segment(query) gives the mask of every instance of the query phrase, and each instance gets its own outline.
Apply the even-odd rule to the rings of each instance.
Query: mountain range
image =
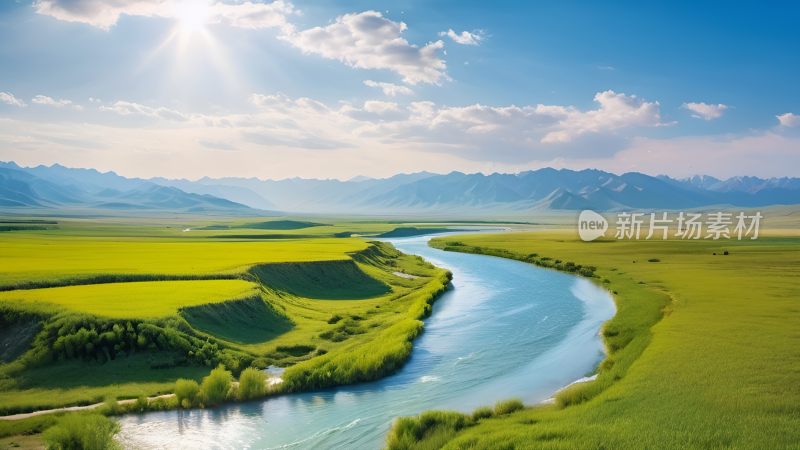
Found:
[[[216,212],[232,214],[252,214],[278,211],[298,213],[373,214],[417,213],[509,213],[542,210],[566,210],[677,209],[727,205],[741,207],[800,204],[800,178],[779,178],[735,177],[723,180],[708,176],[698,176],[682,179],[631,172],[619,175],[599,170],[572,170],[547,168],[511,174],[467,174],[459,172],[440,174],[422,172],[379,179],[360,177],[346,181],[292,178],[281,180],[263,180],[255,178],[203,178],[196,180],[153,178],[149,180],[123,177],[111,172],[102,173],[92,169],[73,169],[57,165],[26,168],[12,163],[0,163],[0,208],[39,207],[48,208],[81,207],[105,210],[163,210],[181,212]]]
[[[58,165],[24,168],[12,163],[0,163],[0,208],[9,209],[30,208],[90,210],[114,212],[112,211],[143,210],[196,213],[246,214],[255,212],[248,206],[219,197],[203,194],[189,193],[176,188],[162,185],[146,180],[125,178],[112,172],[101,173],[93,169],[78,169],[68,168]]]

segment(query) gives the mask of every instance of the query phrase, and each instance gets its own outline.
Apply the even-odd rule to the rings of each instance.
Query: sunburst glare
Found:
[[[211,15],[211,5],[208,1],[202,0],[186,0],[175,4],[173,8],[173,14],[177,23],[178,31],[182,34],[193,34],[199,31],[205,30]]]

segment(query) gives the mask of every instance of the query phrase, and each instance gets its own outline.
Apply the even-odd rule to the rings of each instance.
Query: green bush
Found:
[[[238,398],[241,400],[249,400],[261,397],[266,393],[266,376],[264,372],[252,367],[250,367],[243,370],[239,378]]]
[[[330,324],[334,324],[341,320],[343,318],[340,316],[341,315],[335,314],[328,319],[327,323]]]
[[[200,387],[195,380],[185,379],[177,379],[174,392],[179,405],[184,408],[190,408],[197,403]]]
[[[231,372],[226,369],[221,365],[211,371],[209,375],[204,378],[200,387],[204,403],[209,406],[217,405],[225,401],[229,390],[230,390],[233,378]]]
[[[498,402],[495,406],[494,411],[496,415],[503,415],[508,414],[524,409],[524,405],[521,400],[517,399],[509,399],[502,401]]]
[[[119,430],[119,425],[115,422],[100,414],[68,414],[58,420],[56,424],[44,432],[42,437],[48,449],[59,450],[95,450],[116,449],[121,447],[112,439]]]

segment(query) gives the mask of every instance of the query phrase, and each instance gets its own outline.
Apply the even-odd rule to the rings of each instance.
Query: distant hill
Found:
[[[0,207],[6,209],[31,208],[85,210],[114,212],[127,211],[156,211],[198,213],[219,213],[239,215],[253,215],[259,212],[245,205],[223,198],[206,194],[189,193],[177,188],[162,185],[146,180],[125,178],[112,172],[101,173],[93,169],[71,169],[59,165],[24,168],[12,163],[0,162]]]
[[[111,172],[101,173],[93,169],[73,169],[57,165],[22,168],[13,163],[0,163],[0,208],[31,207],[47,208],[80,207],[113,211],[136,210],[155,210],[236,214],[266,214],[268,210],[295,213],[352,214],[501,214],[510,215],[532,211],[557,210],[685,209],[721,205],[748,207],[800,204],[800,178],[779,178],[735,177],[723,180],[708,176],[698,176],[682,179],[631,172],[619,175],[599,170],[588,169],[579,171],[548,168],[512,174],[467,174],[459,172],[436,174],[425,172],[398,175],[382,179],[359,177],[346,181],[295,178],[280,180],[263,180],[255,178],[203,178],[195,181],[154,178],[149,180],[126,178]]]
[[[575,170],[545,168],[513,174],[468,174],[457,172],[439,175],[425,172],[398,175],[384,179],[359,177],[348,181],[293,178],[278,181],[249,178],[202,179],[195,182],[180,180],[185,190],[194,185],[245,189],[259,198],[254,203],[240,197],[243,203],[256,208],[262,202],[276,209],[289,212],[381,214],[410,213],[512,213],[541,210],[579,210],[588,208],[597,210],[640,209],[674,209],[721,205],[745,207],[800,204],[800,178],[776,178],[738,177],[722,180],[707,176],[678,179],[662,176],[656,177],[634,172],[619,175],[599,170]]]

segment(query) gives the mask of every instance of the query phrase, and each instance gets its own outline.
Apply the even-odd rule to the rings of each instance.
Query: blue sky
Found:
[[[600,2],[378,2],[167,0],[39,0],[0,3],[0,158],[28,165],[57,163],[116,171],[125,175],[181,177],[228,176],[348,178],[360,174],[383,176],[409,171],[515,171],[546,166],[666,173],[677,177],[703,173],[724,177],[736,175],[799,176],[800,158],[800,7],[789,3],[687,3]]]

